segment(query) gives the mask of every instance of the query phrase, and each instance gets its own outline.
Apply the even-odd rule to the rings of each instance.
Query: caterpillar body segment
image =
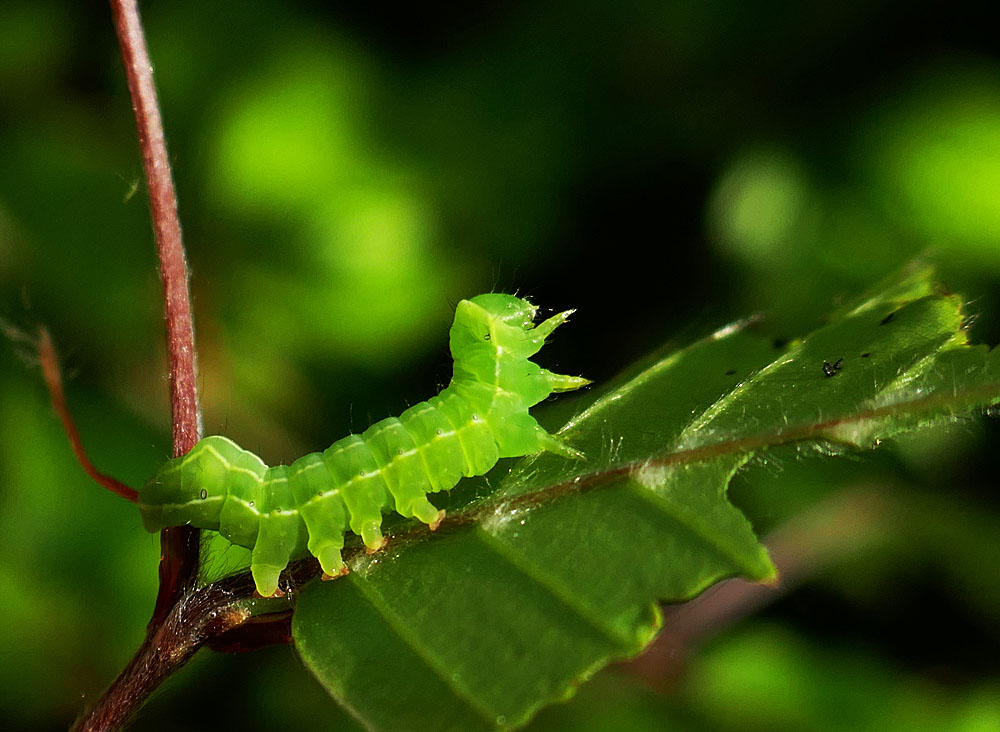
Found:
[[[347,530],[359,535],[370,553],[385,544],[380,528],[382,515],[391,510],[436,528],[445,515],[430,502],[428,494],[453,488],[461,478],[485,474],[499,459],[549,451],[571,459],[584,457],[542,429],[528,410],[554,392],[577,389],[590,382],[584,378],[555,374],[529,361],[572,310],[533,325],[536,308],[525,300],[504,294],[487,294],[459,302],[450,334],[450,347],[454,360],[453,381],[435,397],[406,409],[400,416],[379,421],[360,434],[343,437],[321,453],[311,453],[286,466],[267,467],[259,458],[222,436],[205,437],[186,455],[166,462],[140,492],[138,504],[148,531],[184,524],[219,531],[228,541],[251,549],[251,571],[259,594],[269,597],[277,592],[279,575],[293,557],[307,550],[318,559],[325,575],[336,576],[347,571],[341,555]]]

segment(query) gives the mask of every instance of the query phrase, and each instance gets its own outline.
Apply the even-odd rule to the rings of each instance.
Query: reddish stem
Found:
[[[177,205],[148,49],[135,0],[110,0],[136,120],[148,190],[164,295],[173,432],[173,455],[179,456],[187,453],[201,437],[201,428],[197,397],[196,358],[189,292],[189,277],[177,209]],[[186,585],[194,578],[197,568],[199,545],[197,531],[184,527],[164,530],[161,535],[160,589],[151,623],[161,622]]]
[[[185,664],[208,639],[224,635],[252,619],[250,611],[233,598],[237,596],[249,597],[249,589],[240,586],[237,580],[205,586],[186,594],[169,612],[162,623],[148,629],[147,638],[126,667],[93,708],[73,726],[73,732],[104,732],[121,728],[163,681]]]
[[[53,342],[47,329],[41,328],[37,345],[41,365],[53,408],[62,423],[76,458],[87,474],[96,482],[110,491],[134,503],[137,501],[137,491],[114,478],[98,471],[90,461],[83,447],[78,431],[67,406],[63,389],[58,359]]]
[[[187,453],[201,437],[197,392],[196,355],[189,292],[189,278],[174,189],[151,64],[137,7],[135,0],[110,0],[136,120],[159,259],[161,281],[163,285],[169,359],[169,377],[173,422],[173,455],[179,456]]]
[[[202,436],[198,403],[196,357],[189,291],[189,278],[173,184],[151,64],[138,11],[136,0],[109,0],[112,11],[136,121],[148,192],[164,295],[172,416],[174,457],[186,454]],[[109,730],[121,727],[165,676],[187,660],[203,641],[204,636],[193,632],[184,621],[183,609],[191,598],[200,596],[195,587],[200,549],[199,532],[188,527],[172,527],[161,532],[160,587],[144,643],[130,663],[100,699],[75,726],[81,730]],[[234,614],[230,626],[237,626],[246,618],[239,613]],[[225,596],[223,604],[232,602],[232,595]]]

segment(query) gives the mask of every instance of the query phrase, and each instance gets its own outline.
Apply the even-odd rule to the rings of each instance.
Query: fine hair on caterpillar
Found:
[[[573,311],[562,312],[534,325],[537,308],[525,299],[494,292],[458,302],[449,338],[454,364],[451,382],[435,397],[407,408],[401,415],[376,422],[359,435],[348,435],[323,452],[311,453],[286,466],[267,467],[260,458],[218,434],[201,439],[187,455],[166,462],[139,492],[138,501],[144,525],[149,531],[185,524],[219,531],[229,542],[251,549],[251,571],[258,593],[266,597],[277,593],[279,575],[293,557],[307,551],[318,559],[325,576],[338,576],[348,571],[341,554],[347,530],[360,536],[369,554],[383,547],[382,514],[392,510],[436,529],[445,516],[427,499],[428,494],[452,489],[462,477],[484,475],[502,457],[516,457],[547,451],[572,459],[583,455],[545,431],[528,411],[554,392],[575,390],[589,383],[588,379],[551,373],[529,360],[543,347],[546,339]]]

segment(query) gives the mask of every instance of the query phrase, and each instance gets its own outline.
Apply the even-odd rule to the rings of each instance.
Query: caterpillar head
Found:
[[[473,297],[469,302],[481,309],[483,322],[487,325],[491,322],[497,322],[526,331],[532,328],[537,308],[528,301],[514,296],[501,293],[489,293]]]
[[[536,326],[533,319],[538,309],[528,301],[514,296],[492,293],[459,302],[450,335],[451,349],[454,359],[454,378],[465,384],[479,384],[504,395],[499,399],[494,396],[490,401],[490,411],[498,409],[501,401],[516,402],[519,408],[536,404],[553,392],[578,388],[588,382],[584,379],[553,374],[528,360],[541,349],[551,332],[567,320],[571,310],[553,316]]]
[[[450,335],[451,352],[457,362],[472,360],[481,363],[484,378],[487,371],[492,373],[492,367],[486,368],[495,361],[498,353],[505,353],[524,358],[529,357],[540,349],[545,339],[539,341],[530,335],[533,328],[533,321],[537,308],[526,300],[502,293],[489,293],[459,302]]]

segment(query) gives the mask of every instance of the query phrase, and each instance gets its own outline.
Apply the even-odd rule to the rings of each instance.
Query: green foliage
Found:
[[[556,308],[577,307],[573,331],[555,340],[545,365],[595,378],[602,390],[621,367],[666,341],[668,354],[722,322],[764,311],[758,343],[809,332],[845,293],[859,293],[930,246],[944,252],[940,278],[971,299],[966,311],[975,342],[998,341],[996,110],[1000,107],[996,40],[973,3],[809,3],[601,2],[469,5],[464,10],[261,1],[143,3],[194,279],[203,404],[207,431],[225,433],[276,465],[398,412],[447,379],[445,331],[458,298],[489,290],[519,291]],[[841,439],[867,441],[874,423],[759,453],[731,480],[730,497],[760,533],[778,529],[848,489],[866,486],[888,506],[876,536],[860,549],[836,532],[823,537],[836,553],[789,594],[691,653],[676,684],[634,664],[600,673],[568,704],[548,707],[531,724],[532,730],[677,730],[822,729],[831,713],[873,696],[883,704],[857,726],[909,732],[920,718],[935,729],[996,730],[1000,613],[995,421],[931,425],[861,459],[820,460]],[[131,111],[107,11],[71,0],[5,0],[0,7],[0,317],[27,331],[46,323],[63,353],[70,403],[95,463],[136,486],[170,455],[161,308]],[[155,592],[158,541],[141,530],[134,508],[96,489],[72,460],[28,352],[0,346],[0,562],[7,616],[0,630],[0,728],[63,729],[123,666],[142,636]],[[350,729],[350,723],[287,648],[236,657],[204,654],[154,698],[133,729]],[[831,392],[858,375],[858,354],[824,352],[807,376],[845,356],[841,371],[819,383]],[[213,545],[212,577],[247,563],[240,549]],[[464,532],[457,511],[488,490],[480,484],[455,495],[444,531]],[[549,412],[549,428],[565,423],[584,407],[565,398]],[[870,406],[894,408],[911,386],[899,382]],[[979,352],[956,348],[947,356],[962,375]],[[863,527],[870,518],[859,508],[844,523]],[[705,372],[717,395],[733,385]],[[608,433],[598,456],[620,449]],[[645,420],[654,404],[632,405]]]
[[[953,419],[1000,399],[1000,356],[966,345],[959,299],[934,293],[929,271],[919,269],[848,307],[829,324],[781,352],[737,324],[691,346],[658,359],[577,404],[579,411],[559,432],[591,456],[584,466],[543,454],[522,460],[497,485],[449,514],[462,525],[443,537],[356,560],[347,579],[308,587],[296,609],[294,631],[300,654],[325,686],[370,729],[417,729],[433,719],[435,728],[460,730],[510,728],[521,726],[540,705],[569,696],[576,685],[613,659],[634,655],[650,641],[660,625],[656,602],[684,602],[721,578],[737,574],[759,581],[775,580],[775,570],[744,517],[725,498],[732,474],[765,448],[792,442],[835,450],[869,446],[937,419]]]

